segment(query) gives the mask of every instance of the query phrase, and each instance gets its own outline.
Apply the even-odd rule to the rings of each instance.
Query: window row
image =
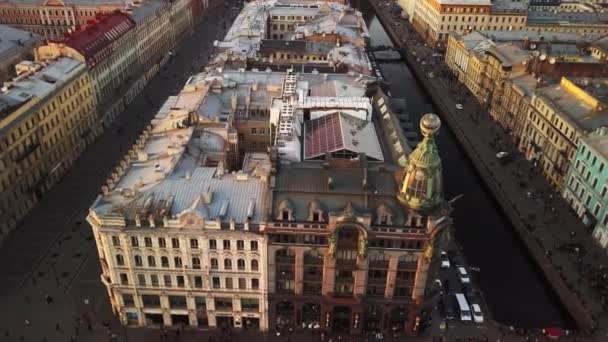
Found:
[[[161,308],[161,298],[157,295],[141,295],[141,301],[145,309],[146,308]],[[171,295],[166,297],[170,308],[178,308],[180,309],[187,308],[187,300],[185,296]],[[241,311],[259,311],[259,300],[256,298],[241,298]],[[232,310],[233,304],[233,299],[219,297],[213,299],[216,310]],[[195,295],[194,300],[195,309],[199,310],[207,308],[207,298]],[[122,294],[123,303],[125,307],[135,307],[135,300],[133,294]]]
[[[247,278],[236,278],[236,282],[234,282],[234,278],[228,277],[212,277],[211,287],[214,289],[248,289],[247,284]],[[253,277],[250,281],[250,285],[249,289],[255,290],[259,289],[259,279]]]
[[[155,256],[147,256],[146,259],[147,263],[146,264],[147,267],[157,267],[157,260]],[[144,261],[141,255],[134,255],[134,265],[137,267],[144,267]],[[201,269],[201,259],[198,257],[194,257],[190,260],[192,261],[191,266],[194,269]],[[233,266],[232,259],[225,258],[223,262],[223,270],[232,270]],[[115,258],[117,266],[125,266],[125,257],[121,254],[116,254]],[[237,261],[236,270],[246,270],[246,260],[239,258]],[[181,257],[173,257],[173,267],[180,268],[184,266],[183,262]],[[164,268],[170,267],[169,257],[163,256],[160,259],[160,266]],[[250,261],[250,271],[259,271],[259,264],[258,260],[254,259]],[[217,258],[210,258],[210,267],[215,270],[219,269],[219,262]]]
[[[139,246],[152,247],[167,248],[167,239],[161,237],[157,239],[157,244],[154,246],[152,237],[143,237],[143,245],[140,244],[140,238],[136,236],[130,236],[130,245],[133,247],[141,247]],[[190,248],[195,249],[200,248],[199,239],[192,238],[188,240]],[[180,239],[178,238],[170,238],[171,248],[181,248]],[[113,246],[121,246],[121,239],[119,235],[114,235],[111,237]],[[222,246],[224,250],[230,250],[232,247],[231,240],[222,240]],[[236,250],[245,250],[245,241],[241,240],[236,240]],[[258,241],[250,241],[249,246],[249,250],[254,251],[258,250]],[[210,239],[208,247],[214,250],[218,249],[217,244],[219,243],[214,239]]]

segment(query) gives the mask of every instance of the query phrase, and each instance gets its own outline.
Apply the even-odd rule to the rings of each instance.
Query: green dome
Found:
[[[442,175],[442,168],[441,161],[435,141],[435,136],[439,130],[441,122],[438,116],[434,114],[425,114],[421,119],[420,124],[420,128],[424,138],[410,155],[407,160],[400,192],[398,196],[401,203],[410,208],[418,210],[424,210],[431,209],[443,202]]]

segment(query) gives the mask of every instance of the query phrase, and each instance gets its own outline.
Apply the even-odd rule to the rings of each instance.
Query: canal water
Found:
[[[480,272],[473,272],[476,281],[482,291],[495,320],[504,324],[527,328],[538,328],[552,326],[571,328],[572,323],[567,314],[514,233],[510,224],[474,169],[468,158],[460,148],[456,139],[444,124],[438,139],[438,144],[442,160],[446,198],[450,199],[461,194],[464,196],[455,202],[454,220],[456,241],[461,246],[468,263],[480,268]],[[430,112],[436,112],[427,95],[417,83],[406,64],[403,62],[380,64],[380,69],[389,85],[393,96],[406,99],[408,111],[417,129],[421,115]],[[392,42],[377,18],[371,5],[365,0],[357,0],[354,5],[363,12],[370,31],[372,46],[393,46]]]

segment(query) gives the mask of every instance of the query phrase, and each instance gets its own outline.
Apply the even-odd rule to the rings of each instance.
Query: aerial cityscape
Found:
[[[0,4],[0,302],[0,341],[75,342],[183,341],[226,342],[347,342],[382,341],[475,342],[608,341],[608,0],[2,0]]]

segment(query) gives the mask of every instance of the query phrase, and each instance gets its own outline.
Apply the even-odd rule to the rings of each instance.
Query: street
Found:
[[[168,63],[103,135],[87,149],[60,183],[49,192],[0,248],[0,277],[3,285],[0,289],[0,306],[4,309],[1,332],[6,341],[108,341],[113,333],[121,336],[124,332],[110,312],[106,291],[100,280],[99,262],[91,230],[85,220],[89,206],[95,199],[102,183],[169,95],[177,94],[189,76],[202,70],[213,50],[213,41],[222,37],[238,12],[230,2],[212,1],[206,16],[192,34],[183,41]]]

